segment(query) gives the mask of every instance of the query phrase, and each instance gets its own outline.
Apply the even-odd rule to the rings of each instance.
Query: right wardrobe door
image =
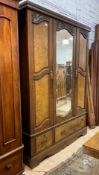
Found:
[[[82,111],[86,109],[86,100],[87,86],[87,82],[86,84],[87,78],[87,58],[86,60],[87,56],[87,32],[83,30],[79,29],[77,29],[77,57],[78,59],[76,61],[76,82],[77,80],[76,87],[76,91],[77,95],[76,98],[77,96],[76,101],[76,107],[77,111]]]

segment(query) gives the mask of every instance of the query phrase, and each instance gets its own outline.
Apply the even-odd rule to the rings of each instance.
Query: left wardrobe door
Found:
[[[16,175],[22,174],[22,148],[21,131],[21,127],[20,98],[19,69],[18,40],[17,11],[17,2],[15,1],[9,0],[11,1],[4,0],[3,4],[0,0],[0,174],[3,175]]]

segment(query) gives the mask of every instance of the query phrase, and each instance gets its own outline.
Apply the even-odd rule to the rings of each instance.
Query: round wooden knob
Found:
[[[9,164],[5,166],[6,171],[7,170],[9,170],[14,166],[12,164]]]

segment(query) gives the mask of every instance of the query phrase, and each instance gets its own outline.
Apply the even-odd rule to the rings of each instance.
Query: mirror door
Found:
[[[76,32],[75,28],[69,25],[58,21],[57,23],[56,36],[56,72],[55,70],[56,76],[55,75],[56,79],[56,115],[57,121],[69,119],[72,115],[73,109],[73,99],[74,87],[73,83],[74,71],[74,64],[75,60],[74,56],[75,50],[74,46],[75,38],[75,32]]]

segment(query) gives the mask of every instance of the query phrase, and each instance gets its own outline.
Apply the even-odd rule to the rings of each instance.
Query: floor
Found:
[[[97,128],[91,130],[89,129],[88,128],[87,135],[83,136],[78,139],[73,143],[69,146],[67,146],[67,147],[56,154],[48,158],[41,162],[38,166],[31,170],[29,167],[25,166],[25,173],[23,174],[28,175],[44,175],[45,173],[46,172],[47,172],[55,167],[67,159],[72,156],[73,153],[77,152],[78,149],[90,138],[96,133],[99,131],[99,127],[95,127]]]

